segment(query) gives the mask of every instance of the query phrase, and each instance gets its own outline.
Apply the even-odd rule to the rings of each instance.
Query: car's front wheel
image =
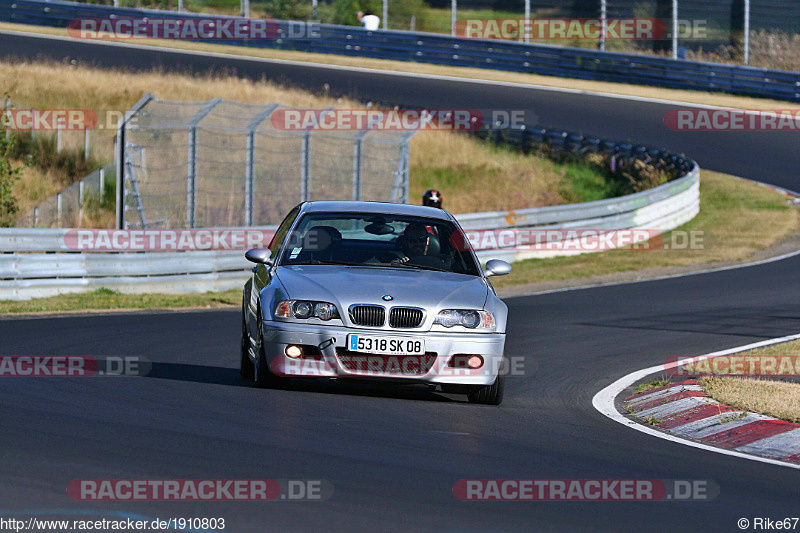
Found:
[[[284,377],[277,376],[270,371],[268,361],[260,328],[257,336],[258,342],[256,353],[256,359],[254,372],[256,385],[261,388],[265,388],[282,389],[287,387],[288,379]],[[259,326],[261,322],[259,316]]]
[[[490,385],[479,386],[474,388],[468,394],[468,398],[471,403],[490,405],[498,405],[502,403],[504,392],[504,386],[505,380],[503,375],[498,375],[493,383]]]
[[[241,339],[240,346],[240,374],[243,379],[254,379],[254,372],[255,370],[254,365],[249,356],[249,346],[250,342],[246,327],[244,315],[243,314]]]

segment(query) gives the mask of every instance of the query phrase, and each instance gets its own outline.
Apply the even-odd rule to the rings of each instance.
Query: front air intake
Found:
[[[390,318],[389,323],[392,328],[416,328],[421,325],[423,318],[423,311],[417,308],[403,307],[393,307],[390,312]]]
[[[355,305],[350,308],[349,312],[350,318],[353,324],[362,326],[377,327],[383,326],[385,322],[385,310],[382,306],[364,305]]]

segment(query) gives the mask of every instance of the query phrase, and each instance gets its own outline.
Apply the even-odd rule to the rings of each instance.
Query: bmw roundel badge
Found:
[[[387,295],[382,296],[382,299],[385,301],[392,301],[393,299],[393,297],[392,296],[387,294]]]

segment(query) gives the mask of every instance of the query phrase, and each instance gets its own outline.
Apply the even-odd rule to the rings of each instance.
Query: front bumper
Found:
[[[485,333],[481,334],[410,331],[392,331],[284,322],[262,321],[262,331],[264,346],[270,370],[279,376],[303,377],[381,379],[404,380],[435,384],[487,385],[493,383],[501,369],[505,339],[504,333]],[[427,354],[436,354],[430,365],[409,363],[410,356],[384,356],[347,352],[347,335],[353,333],[398,337],[424,337]],[[457,368],[450,365],[453,355],[481,355],[485,363],[479,369]],[[289,345],[315,346],[320,355],[305,355],[296,359],[287,357],[284,352]],[[427,355],[425,361],[430,362],[431,355]]]

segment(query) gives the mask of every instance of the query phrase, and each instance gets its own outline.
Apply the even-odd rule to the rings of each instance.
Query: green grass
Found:
[[[238,289],[215,293],[211,292],[192,294],[154,294],[136,295],[124,294],[105,288],[101,288],[92,292],[75,294],[67,294],[46,298],[41,298],[24,301],[0,301],[0,314],[70,312],[90,310],[131,309],[170,309],[193,308],[239,308],[242,300],[242,291]]]
[[[799,226],[798,209],[787,204],[785,196],[762,186],[709,171],[701,171],[701,211],[694,219],[673,231],[663,233],[663,242],[668,245],[651,250],[616,250],[572,256],[525,260],[514,263],[513,272],[508,276],[493,279],[492,283],[498,288],[528,283],[560,281],[661,267],[677,267],[745,260],[758,251],[769,247],[797,231]],[[690,249],[675,246],[686,235],[699,235],[702,239],[701,246]]]
[[[428,7],[425,11],[422,17],[423,23],[417,26],[417,31],[421,31],[450,34],[451,30],[451,12],[449,8],[438,8]],[[471,18],[475,19],[498,18],[522,18],[524,14],[521,9],[519,12],[503,11],[497,11],[489,9],[459,9],[457,13],[457,19]]]
[[[556,168],[564,168],[565,177],[559,184],[558,192],[570,203],[576,203],[587,202],[605,199],[617,196],[618,185],[610,180],[595,168],[583,162],[573,162]]]
[[[638,385],[635,390],[635,394],[639,394],[650,390],[668,385],[671,381],[667,378],[662,378],[656,379],[649,382]]]
[[[663,421],[654,417],[645,417],[645,422],[651,425],[656,426],[661,424],[662,422]]]

